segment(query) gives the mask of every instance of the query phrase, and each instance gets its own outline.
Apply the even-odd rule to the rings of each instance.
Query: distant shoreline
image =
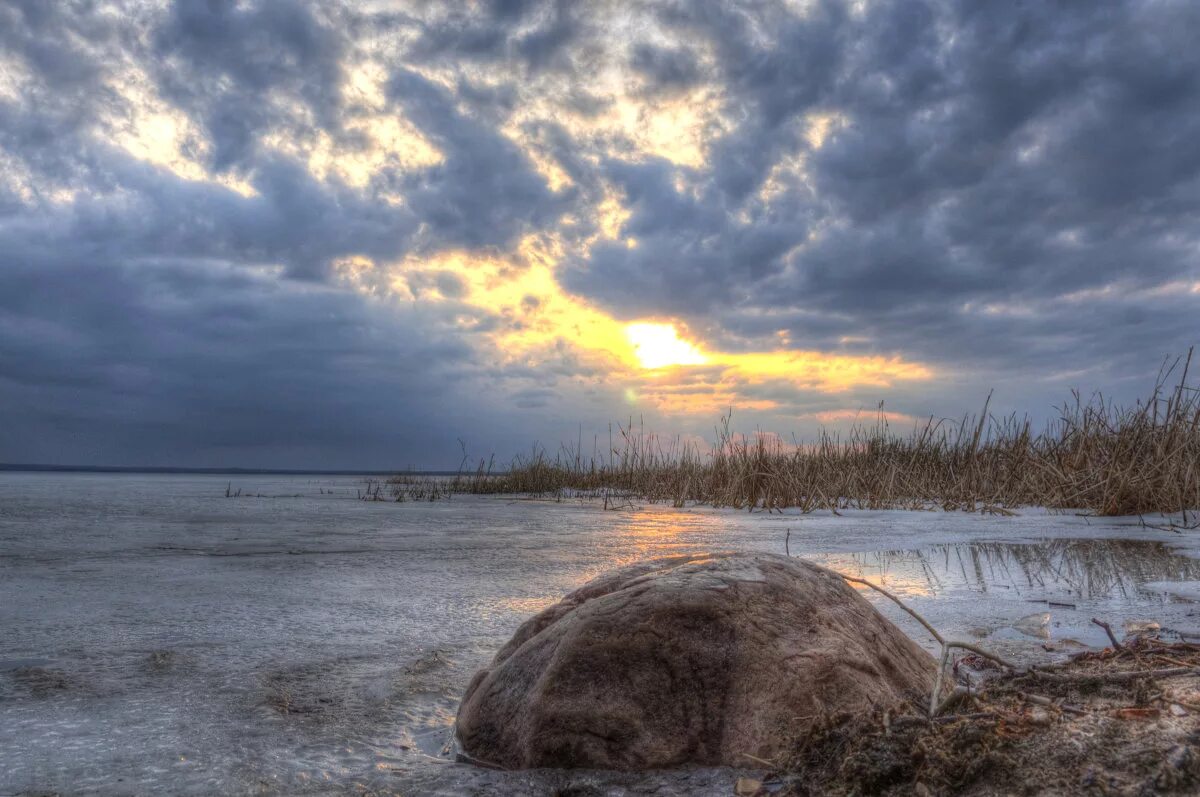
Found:
[[[0,472],[61,473],[163,474],[168,475],[222,475],[241,476],[264,475],[299,476],[391,476],[396,475],[455,476],[457,471],[396,469],[392,470],[337,470],[303,469],[237,468],[171,467],[57,465],[8,463],[0,463]]]

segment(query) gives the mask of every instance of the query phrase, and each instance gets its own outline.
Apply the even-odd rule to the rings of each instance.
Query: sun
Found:
[[[692,344],[679,338],[674,325],[657,323],[633,323],[626,326],[626,336],[632,345],[639,364],[645,369],[656,369],[668,366],[681,365],[698,365],[706,362],[705,356]]]

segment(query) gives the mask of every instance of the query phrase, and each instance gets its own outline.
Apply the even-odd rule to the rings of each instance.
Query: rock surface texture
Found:
[[[824,716],[893,705],[908,697],[929,693],[936,664],[929,656],[839,578],[803,560],[770,554],[733,553],[674,557],[637,564],[599,577],[524,623],[488,668],[477,673],[468,688],[457,717],[457,733],[464,750],[475,758],[508,768],[587,767],[630,770],[695,765],[754,766],[746,754],[770,761]]]

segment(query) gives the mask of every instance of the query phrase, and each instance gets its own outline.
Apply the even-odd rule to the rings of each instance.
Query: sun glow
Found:
[[[706,362],[704,355],[692,344],[680,339],[674,326],[670,324],[648,323],[635,323],[626,326],[626,335],[633,347],[638,361],[643,368],[652,369],[681,365],[698,365]]]
[[[379,264],[363,256],[338,262],[338,273],[350,285],[377,298],[392,297],[452,324],[488,348],[495,365],[525,373],[535,369],[555,375],[556,385],[572,384],[595,394],[620,396],[626,403],[675,415],[712,415],[730,409],[804,414],[807,395],[843,393],[859,386],[886,388],[898,382],[923,381],[935,376],[928,366],[893,356],[843,354],[791,348],[786,337],[766,342],[761,350],[723,351],[694,336],[688,329],[664,319],[626,323],[560,286],[554,269],[564,256],[563,242],[553,236],[530,236],[522,240],[514,254],[460,250],[410,257],[392,264]]]

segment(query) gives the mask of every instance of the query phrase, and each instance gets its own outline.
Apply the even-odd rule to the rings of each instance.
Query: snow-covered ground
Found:
[[[1100,520],[1028,510],[1014,517],[915,512],[858,512],[804,516],[658,507],[607,513],[596,504],[463,496],[433,503],[371,503],[354,500],[360,482],[348,477],[80,475],[2,473],[0,485],[0,795],[28,790],[101,793],[289,793],[370,788],[415,793],[542,793],[567,786],[600,785],[606,792],[731,793],[733,772],[707,771],[640,776],[599,773],[496,773],[452,763],[449,753],[457,701],[472,673],[486,662],[522,620],[601,571],[644,558],[705,550],[786,550],[888,585],[949,636],[972,639],[1022,657],[1050,657],[1105,640],[1091,617],[1132,628],[1155,622],[1180,633],[1200,632],[1200,534],[1143,529],[1137,520]],[[870,590],[865,595],[922,644],[930,642],[908,617]],[[228,482],[248,493],[279,497],[225,498]]]

